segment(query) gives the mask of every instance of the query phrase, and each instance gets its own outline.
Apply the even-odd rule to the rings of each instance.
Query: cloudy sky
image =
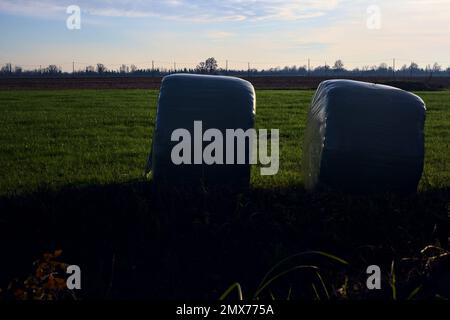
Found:
[[[157,66],[170,67],[175,61],[178,67],[189,67],[210,56],[216,57],[223,66],[228,59],[230,67],[246,68],[248,60],[254,68],[262,68],[289,65],[306,65],[309,57],[313,66],[331,64],[337,59],[342,59],[347,67],[378,65],[382,62],[391,63],[393,58],[397,58],[397,66],[408,64],[413,60],[423,66],[437,62],[446,67],[450,67],[450,0],[228,0],[103,0],[58,0],[0,0],[0,63],[11,62],[28,68],[53,63],[61,66],[66,70],[71,70],[73,60],[78,68],[101,62],[113,68],[120,64],[135,64],[139,67],[149,67],[154,59]],[[69,30],[65,24],[69,15],[66,11],[69,5],[78,5],[81,10],[81,30]]]

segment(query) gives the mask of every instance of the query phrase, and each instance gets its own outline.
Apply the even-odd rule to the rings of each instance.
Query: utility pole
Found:
[[[308,77],[310,74],[310,58],[308,58]]]
[[[411,62],[410,69],[410,77],[412,80],[413,74],[413,62]]]
[[[396,64],[396,60],[394,57],[393,62],[393,70],[392,68],[393,72],[393,79],[395,79]]]
[[[75,61],[73,61],[72,66],[72,75],[76,74],[75,73]]]
[[[174,73],[176,73],[176,62],[174,62]]]

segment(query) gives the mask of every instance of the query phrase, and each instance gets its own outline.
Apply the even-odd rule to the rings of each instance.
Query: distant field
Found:
[[[280,172],[275,177],[260,177],[254,167],[250,192],[236,198],[217,199],[215,194],[201,199],[178,196],[170,200],[155,196],[142,178],[154,127],[158,90],[116,90],[0,91],[0,248],[7,259],[0,268],[0,288],[5,288],[10,279],[29,272],[32,260],[47,250],[62,247],[68,259],[81,264],[88,272],[86,297],[204,297],[217,299],[233,282],[240,282],[247,291],[255,292],[257,283],[271,266],[285,257],[303,250],[327,251],[354,262],[352,270],[337,268],[330,271],[330,263],[324,263],[325,286],[337,296],[346,274],[357,283],[366,281],[358,278],[365,263],[379,263],[386,266],[417,254],[428,244],[448,248],[448,202],[450,194],[450,91],[420,92],[427,105],[425,170],[418,194],[405,199],[388,196],[350,197],[343,195],[308,195],[302,188],[302,146],[306,115],[313,91],[257,91],[257,127],[280,129]],[[305,279],[289,278],[272,288],[272,295],[283,300],[294,282],[293,297],[305,298],[317,297],[309,282],[304,289]],[[398,289],[404,298],[419,285],[424,285],[422,298],[434,297],[434,287],[420,277],[414,280],[407,277],[408,269],[398,269]],[[193,217],[194,224],[183,224],[183,231],[174,235],[169,231],[177,222],[171,219],[178,214],[184,218]],[[363,290],[348,289],[345,298],[371,296]],[[391,291],[387,289],[380,296],[390,299]],[[260,296],[270,298],[269,290],[265,290]],[[115,268],[111,276],[111,262]]]
[[[151,142],[156,112],[157,90],[115,90],[93,91],[79,91],[0,91],[0,142],[2,149],[0,156],[0,194],[15,193],[34,191],[40,186],[60,187],[66,185],[127,182],[141,177]],[[301,163],[303,135],[306,114],[313,92],[309,91],[258,91],[257,96],[257,126],[263,128],[279,128],[281,136],[280,142],[281,166],[279,174],[273,177],[261,177],[257,174],[253,175],[252,184],[257,187],[268,188],[302,183],[301,172]],[[421,188],[450,186],[450,171],[448,166],[450,153],[450,92],[420,92],[428,107],[426,127],[426,162],[424,179]]]
[[[86,76],[78,76],[65,75],[58,77],[45,76],[41,77],[0,77],[0,90],[4,89],[19,90],[55,90],[78,89],[159,89],[161,83],[162,77],[140,76],[124,75],[126,76],[115,76],[109,75],[84,77]],[[345,77],[350,79],[392,85],[410,91],[416,90],[425,91],[432,91],[446,88],[450,90],[450,77],[399,77],[395,79],[390,76],[383,76]],[[253,76],[244,78],[252,82],[256,89],[315,89],[321,81],[330,79],[343,77],[331,74],[327,76]]]

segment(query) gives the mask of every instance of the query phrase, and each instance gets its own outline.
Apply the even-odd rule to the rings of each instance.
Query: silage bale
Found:
[[[354,191],[386,191],[391,190],[403,192],[415,191],[422,174],[424,162],[424,126],[426,110],[425,104],[421,98],[411,93],[389,86],[346,80],[329,80],[320,84],[313,98],[307,121],[303,154],[303,166],[305,186],[309,191],[322,186]]]
[[[177,186],[182,185],[195,187],[200,185],[217,185],[222,186],[229,185],[245,187],[249,185],[250,175],[250,162],[248,158],[245,164],[193,164],[194,159],[192,155],[192,164],[175,165],[171,159],[171,150],[178,143],[171,141],[172,131],[182,128],[190,132],[192,139],[191,149],[194,154],[194,121],[202,121],[203,132],[211,128],[220,130],[224,137],[224,143],[223,156],[226,157],[225,139],[226,129],[241,129],[245,131],[254,127],[255,107],[256,101],[254,88],[248,81],[232,77],[183,74],[176,74],[164,77],[160,90],[150,163],[153,179],[156,184],[167,186]],[[209,144],[204,142],[203,147]],[[246,149],[250,148],[248,143]]]

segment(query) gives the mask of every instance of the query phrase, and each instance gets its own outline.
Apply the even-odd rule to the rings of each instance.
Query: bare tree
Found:
[[[60,73],[60,70],[58,66],[54,65],[50,65],[46,68],[46,72],[49,74],[55,74]]]
[[[343,64],[342,60],[338,59],[340,60],[337,60],[334,64],[333,69],[336,71],[340,71],[344,70],[344,62]]]
[[[205,62],[208,73],[213,73],[217,71],[218,67],[218,63],[216,59],[212,57],[210,58],[208,58]]]
[[[433,72],[440,72],[442,69],[442,67],[436,62],[434,63],[432,68]]]
[[[6,63],[3,67],[2,65],[1,72],[2,73],[12,73],[12,64],[10,63]]]
[[[412,70],[417,70],[419,69],[419,65],[417,63],[413,62],[411,62],[409,69]]]
[[[119,69],[119,72],[122,73],[128,73],[129,71],[129,69],[127,65],[122,64]]]
[[[417,63],[413,62],[412,61],[409,67],[410,73],[411,78],[413,76],[413,72],[417,70],[419,70],[419,65]]]
[[[107,71],[107,69],[103,64],[99,63],[97,65],[97,71],[100,75],[101,74]]]
[[[378,68],[379,71],[387,71],[388,69],[389,68],[387,64],[383,62],[383,63],[380,64]]]
[[[197,65],[196,69],[198,72],[205,73],[209,73],[211,74],[216,72],[218,68],[218,64],[216,59],[212,57],[210,58],[208,58],[205,62],[201,62]]]
[[[196,70],[196,71],[202,73],[206,73],[206,66],[205,62],[201,62],[197,65]]]

